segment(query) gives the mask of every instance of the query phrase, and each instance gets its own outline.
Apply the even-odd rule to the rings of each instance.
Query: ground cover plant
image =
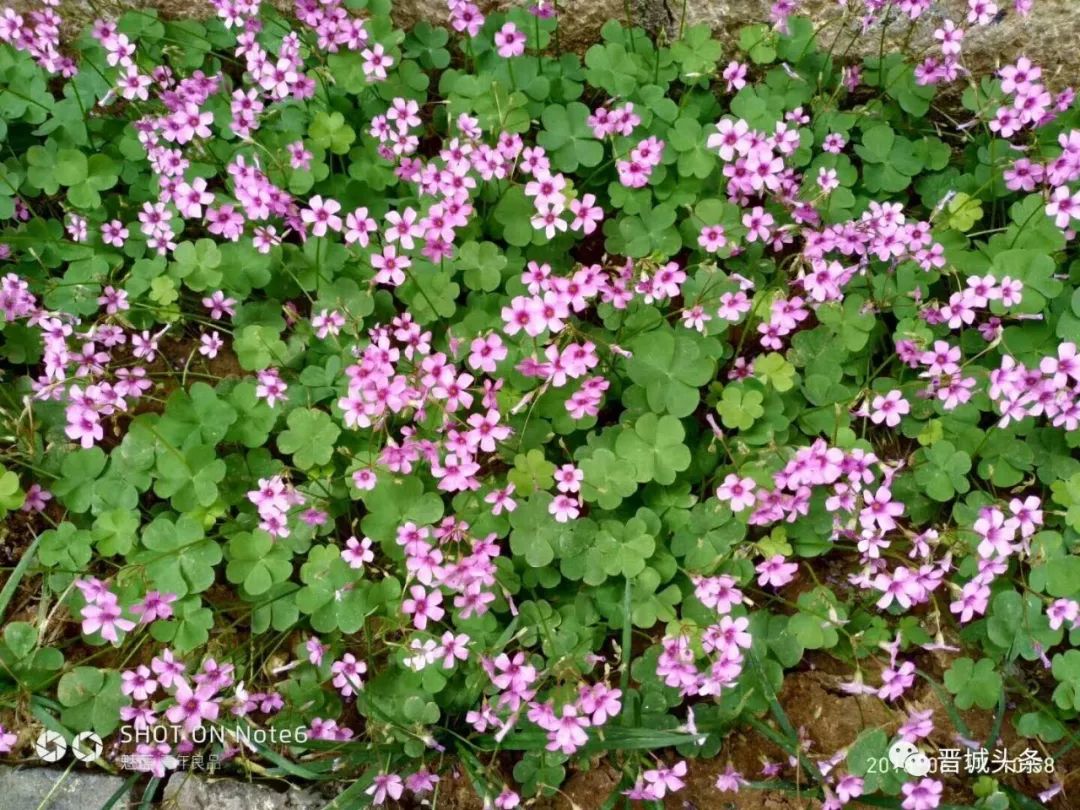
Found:
[[[183,756],[213,755],[225,772],[337,785],[339,806],[442,800],[452,779],[499,809],[557,796],[567,776],[606,767],[613,782],[590,806],[672,802],[708,766],[708,793],[735,806],[760,790],[784,793],[801,807],[1075,806],[1080,642],[1080,272],[1073,230],[1080,212],[1080,123],[1072,90],[1021,55],[987,76],[965,70],[964,33],[1030,7],[972,0],[926,53],[850,54],[885,24],[915,24],[929,0],[850,2],[832,46],[785,0],[730,53],[701,26],[658,40],[618,19],[583,56],[561,51],[554,5],[485,14],[464,0],[450,3],[445,24],[394,30],[387,0],[299,0],[290,16],[250,0],[214,0],[217,17],[203,23],[132,11],[62,44],[55,10],[0,15],[0,393],[0,508],[6,581],[0,593],[0,752],[24,762],[40,729],[97,732],[106,742],[97,766],[129,774],[151,801]],[[810,669],[833,672],[840,693],[872,699],[889,713],[840,747],[816,746],[778,697]],[[940,762],[1007,745],[1040,770],[908,771],[887,761],[897,739]],[[737,734],[756,741],[751,762],[732,753]]]

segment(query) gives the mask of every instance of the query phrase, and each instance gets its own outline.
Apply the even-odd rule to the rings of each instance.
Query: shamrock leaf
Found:
[[[327,149],[335,154],[342,155],[347,153],[356,136],[354,129],[345,122],[344,114],[337,112],[327,113],[321,111],[316,113],[309,128],[308,133],[314,145],[322,149]]]
[[[43,565],[69,572],[78,572],[89,562],[91,555],[91,533],[85,530],[79,529],[69,522],[63,522],[55,529],[51,529],[42,533],[38,550],[38,558]]]
[[[67,453],[61,465],[61,476],[52,486],[53,493],[71,512],[79,513],[88,511],[91,506],[95,479],[99,476],[105,466],[107,459],[103,451],[98,446]]]
[[[169,498],[174,508],[182,512],[194,511],[198,507],[210,507],[218,498],[218,485],[225,477],[227,469],[225,461],[218,457],[213,447],[209,445],[193,445],[182,452],[174,447],[159,444],[157,450],[154,493],[160,497]]]
[[[226,577],[231,582],[242,585],[248,594],[255,596],[265,593],[275,584],[286,580],[292,571],[288,547],[284,544],[277,544],[269,534],[260,530],[250,532],[240,532],[230,538],[227,552],[229,561],[226,568]]]
[[[825,304],[818,308],[817,313],[818,319],[840,338],[847,351],[856,352],[864,348],[876,324],[875,318],[872,312],[864,310],[865,299],[857,293],[845,296],[842,304],[832,303]]]
[[[710,76],[715,70],[717,61],[722,57],[724,45],[713,34],[708,25],[698,24],[687,28],[683,33],[681,38],[671,45],[672,56],[681,66],[681,75],[686,79],[692,81],[697,78]]]
[[[352,568],[340,558],[340,550],[334,546],[315,546],[310,550],[307,561],[301,568],[300,579],[306,584],[296,593],[296,604],[300,611],[310,616],[311,625],[316,631],[325,633],[337,630],[346,633],[355,633],[362,628],[367,617],[380,607],[398,598],[401,585],[392,577],[385,577],[376,584],[361,580],[362,572]]]
[[[333,455],[335,442],[341,433],[340,429],[327,412],[311,408],[291,410],[287,418],[288,428],[277,437],[278,449],[282,452],[291,454],[295,465],[302,470],[318,465],[328,464]]]
[[[987,625],[987,635],[994,644],[1006,650],[1010,661],[1020,656],[1029,661],[1037,660],[1045,651],[1060,642],[1063,634],[1062,629],[1052,630],[1047,616],[1043,614],[1041,601],[1034,593],[1024,596],[1011,589],[999,593],[994,597]]]
[[[278,412],[257,397],[255,383],[247,380],[238,383],[228,392],[227,400],[238,416],[223,438],[227,441],[238,442],[249,448],[259,447],[264,444],[277,420]]]
[[[764,399],[762,393],[756,390],[744,388],[738,385],[729,385],[723,389],[721,401],[716,405],[725,428],[747,430],[753,426],[754,422],[764,414],[764,409],[761,405]]]
[[[1043,312],[1048,306],[1048,302],[1052,301],[1060,295],[1063,289],[1062,282],[1054,278],[1057,266],[1052,256],[1040,251],[1028,249],[1002,250],[993,256],[991,271],[995,278],[1000,279],[1006,276],[1023,283],[1021,304],[1010,307],[1007,311],[1011,314],[1031,314]],[[999,308],[997,304],[994,311],[1006,311]]]
[[[601,448],[579,462],[579,466],[584,476],[581,489],[582,496],[585,501],[594,502],[604,509],[615,509],[626,498],[632,495],[637,489],[635,478],[636,468],[625,463],[610,450]]]
[[[944,677],[945,686],[954,695],[957,708],[967,710],[974,705],[984,709],[991,709],[997,704],[1002,687],[1002,679],[991,659],[985,658],[975,662],[968,658],[960,658],[955,661]]]
[[[788,391],[794,386],[795,368],[778,351],[757,357],[753,365],[755,375],[761,377],[777,391],[782,392]]]
[[[190,597],[174,603],[174,616],[168,620],[156,620],[149,629],[154,639],[162,643],[169,644],[179,653],[186,653],[205,645],[209,639],[210,631],[214,624],[214,614],[210,609],[202,606],[201,600],[197,597]]]
[[[676,334],[667,328],[642,334],[633,340],[630,346],[633,356],[626,361],[627,372],[632,380],[645,388],[649,408],[655,412],[666,412],[676,417],[687,416],[695,410],[700,399],[700,389],[714,377],[714,363],[703,351],[698,341],[682,333]]]
[[[1080,711],[1080,650],[1069,650],[1054,656],[1052,660],[1052,673],[1059,682],[1053,693],[1053,699],[1055,704],[1063,709],[1071,711]]]
[[[280,329],[261,324],[251,324],[243,327],[237,332],[233,343],[233,347],[241,367],[248,371],[257,371],[265,369],[271,365],[281,362],[286,353],[286,345],[280,338]]]
[[[221,546],[213,540],[206,538],[199,522],[192,515],[183,515],[175,519],[166,514],[157,517],[144,529],[141,541],[143,549],[130,557],[131,562],[143,565],[155,588],[160,591],[174,593],[182,597],[190,593],[197,593],[207,589],[214,583],[214,567],[222,558]]]
[[[919,450],[916,454],[915,479],[930,497],[940,502],[948,501],[956,494],[966,493],[970,487],[967,475],[971,468],[971,458],[966,452],[959,450],[948,440],[940,440],[930,447]]]
[[[508,262],[496,244],[488,241],[480,242],[470,241],[461,246],[456,261],[457,267],[464,271],[464,282],[469,289],[490,292],[498,289],[502,280],[502,272]]]
[[[690,570],[704,570],[728,553],[735,543],[742,539],[746,532],[745,523],[733,520],[731,511],[714,498],[693,507],[673,532],[670,549],[673,554],[683,559],[685,567]]]
[[[102,203],[100,192],[111,188],[116,185],[119,178],[119,170],[116,164],[107,155],[99,153],[91,156],[87,162],[87,174],[82,181],[72,184],[64,183],[70,186],[68,190],[68,200],[74,207],[82,209],[94,209],[99,207]]]
[[[222,262],[222,254],[213,240],[204,238],[195,242],[185,241],[179,244],[173,254],[174,261],[170,269],[171,274],[177,278],[184,279],[189,288],[198,291],[219,287],[223,274],[217,269]]]
[[[636,517],[624,522],[607,520],[600,523],[599,527],[592,535],[586,549],[580,555],[562,560],[561,571],[572,579],[583,579],[586,584],[594,586],[601,585],[610,576],[635,577],[643,571],[648,560],[654,553],[656,546],[655,539],[644,520]]]
[[[980,200],[963,192],[957,192],[947,205],[947,221],[950,228],[965,233],[971,229],[983,216],[983,210]]]
[[[540,116],[544,129],[537,134],[537,142],[549,152],[553,165],[561,172],[575,172],[580,166],[589,167],[597,166],[603,158],[603,145],[597,141],[586,121],[591,113],[588,107],[574,100],[567,105],[553,104],[546,106]]]
[[[25,494],[20,487],[19,477],[13,472],[5,469],[0,464],[0,518],[4,517],[8,512],[13,511],[21,507],[25,498]]]
[[[534,448],[523,454],[516,455],[514,461],[514,468],[509,471],[507,475],[509,481],[514,484],[516,491],[523,495],[550,488],[554,481],[555,465],[546,459],[542,450]]]
[[[715,153],[706,146],[707,138],[703,133],[702,125],[693,116],[683,115],[676,121],[669,134],[669,142],[678,155],[677,168],[679,175],[685,177],[707,178],[716,166],[717,160]]]
[[[636,480],[642,483],[655,480],[659,484],[668,485],[675,481],[677,473],[688,468],[691,461],[691,451],[682,443],[686,433],[678,419],[670,415],[659,417],[654,413],[647,413],[637,420],[632,429],[620,431],[615,450],[618,457],[632,465],[636,472]]]
[[[102,737],[108,737],[120,724],[120,708],[129,701],[121,692],[121,676],[117,671],[81,666],[66,673],[61,677],[57,687],[57,699],[63,707],[60,717],[63,724],[73,729],[92,730]]]
[[[554,499],[548,492],[539,492],[519,504],[510,517],[512,529],[510,536],[510,547],[514,554],[523,558],[531,567],[539,568],[550,564],[555,557],[555,550],[563,539],[569,538],[573,530],[572,525],[558,523],[549,512],[549,506]]]
[[[127,554],[133,545],[139,528],[139,520],[136,514],[128,510],[122,509],[113,509],[100,513],[94,522],[91,532],[94,544],[100,554],[108,556],[119,554]]]
[[[169,398],[164,412],[155,429],[167,442],[178,448],[198,444],[214,445],[221,441],[237,418],[236,408],[219,398],[215,389],[203,382],[195,382],[187,391],[179,390]]]
[[[442,517],[444,508],[442,500],[436,493],[425,493],[423,484],[418,477],[398,478],[380,475],[374,489],[357,493],[368,511],[362,520],[361,527],[364,534],[383,543],[384,551],[401,556],[400,548],[393,541],[398,527],[405,522],[413,522],[419,525],[430,525]]]

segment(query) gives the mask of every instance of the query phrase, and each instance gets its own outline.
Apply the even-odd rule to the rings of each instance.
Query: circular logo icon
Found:
[[[931,763],[928,757],[916,748],[912,743],[899,738],[890,748],[888,752],[888,758],[891,764],[898,770],[903,771],[909,775],[918,777],[925,776],[931,769]]]
[[[91,731],[84,731],[77,735],[72,741],[71,746],[72,752],[79,761],[87,763],[96,761],[101,755],[103,748],[103,741],[97,734]]]
[[[34,744],[35,752],[39,759],[51,763],[61,760],[67,752],[67,743],[59,733],[46,729],[39,736]]]
[[[927,775],[932,770],[932,762],[923,752],[917,752],[906,759],[904,766],[905,771],[910,775],[919,778]]]

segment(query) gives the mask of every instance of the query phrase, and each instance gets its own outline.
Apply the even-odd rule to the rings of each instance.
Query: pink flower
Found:
[[[547,750],[552,751],[560,751],[565,754],[572,754],[587,742],[588,736],[584,729],[591,725],[586,717],[579,716],[576,706],[569,704],[563,707],[561,716],[554,720],[553,727],[549,728]]]
[[[151,669],[156,675],[161,686],[167,689],[171,688],[174,684],[182,681],[181,675],[186,671],[186,665],[182,662],[176,661],[170,649],[165,649],[160,656],[155,656],[151,662]]]
[[[397,255],[396,247],[388,244],[381,253],[373,254],[370,258],[372,267],[376,269],[375,282],[396,287],[404,283],[406,278],[404,271],[411,266],[411,260],[407,257]]]
[[[139,617],[139,621],[148,624],[159,619],[171,619],[173,615],[173,604],[180,597],[173,593],[160,593],[156,591],[148,591],[142,602],[132,606],[132,612]]]
[[[122,673],[122,679],[121,690],[123,694],[132,696],[136,701],[146,701],[157,690],[158,682],[152,678],[150,669],[144,665],[140,665],[134,670],[127,670]]]
[[[724,228],[718,225],[704,226],[699,233],[698,243],[706,252],[715,253],[727,245],[727,240]]]
[[[505,488],[494,490],[485,496],[485,502],[492,505],[492,514],[498,516],[504,509],[508,512],[512,512],[516,509],[517,505],[516,501],[511,497],[515,489],[514,483],[509,483]]]
[[[374,561],[374,554],[371,550],[372,544],[372,539],[365,537],[358,541],[355,536],[350,536],[346,542],[346,548],[341,551],[341,558],[352,568],[357,569],[361,569],[365,563]]]
[[[726,83],[726,91],[731,92],[739,90],[746,86],[747,66],[737,61],[731,61],[723,71],[722,76]]]
[[[518,30],[512,22],[506,22],[494,36],[494,40],[499,56],[509,58],[522,55],[525,50],[526,35]]]
[[[736,771],[731,763],[728,763],[724,772],[719,775],[715,783],[716,789],[722,792],[738,792],[742,785],[748,784],[746,779],[737,771]]]
[[[646,770],[642,775],[644,781],[650,785],[652,794],[658,799],[663,798],[669,791],[673,793],[682,789],[685,785],[684,777],[687,773],[687,766],[685,761],[680,761],[671,767],[659,767],[655,769]]]
[[[565,494],[560,494],[555,497],[549,505],[548,512],[554,516],[556,521],[560,523],[565,523],[578,517],[580,513],[580,501]]]
[[[470,353],[467,359],[469,366],[475,370],[491,374],[495,372],[498,363],[507,357],[508,352],[499,335],[491,334],[484,338],[475,338],[470,345]]]
[[[235,310],[236,300],[225,296],[222,291],[215,291],[209,296],[202,299],[203,306],[210,310],[211,317],[216,320],[220,319],[226,314],[231,317],[235,315]]]
[[[580,485],[584,477],[584,473],[572,464],[564,464],[556,470],[554,477],[557,485],[558,491],[564,493],[577,493],[580,489]]]
[[[208,358],[212,359],[216,357],[219,351],[224,345],[224,341],[216,330],[208,334],[203,333],[200,337],[200,342],[199,353]]]
[[[331,669],[333,676],[332,685],[337,688],[343,697],[349,697],[360,691],[363,686],[362,675],[368,670],[365,662],[357,660],[352,653],[346,653],[341,660],[333,662]]]
[[[92,603],[83,607],[81,613],[83,618],[82,631],[85,636],[99,631],[103,638],[115,644],[119,642],[119,635],[117,631],[127,632],[135,628],[135,623],[122,617],[122,611],[116,601],[116,596],[110,593],[107,598],[100,599],[96,604]]]
[[[342,218],[336,214],[341,208],[340,203],[332,199],[324,200],[319,194],[310,199],[309,206],[301,211],[301,219],[312,226],[312,235],[319,237],[324,236],[328,230],[338,231],[342,230]]]
[[[215,689],[209,684],[200,685],[193,691],[185,679],[180,678],[176,680],[175,704],[167,710],[166,717],[171,723],[183,725],[184,730],[190,733],[202,726],[204,720],[213,721],[217,719],[220,707],[213,699]]]
[[[1075,629],[1080,623],[1080,602],[1070,599],[1058,598],[1046,609],[1050,627],[1055,630],[1068,623],[1071,629]]]
[[[380,774],[375,776],[372,784],[365,790],[366,794],[373,797],[372,803],[377,806],[382,805],[388,797],[395,801],[401,798],[404,788],[402,778],[396,774]]]
[[[440,606],[443,600],[442,592],[435,590],[428,592],[422,585],[414,585],[409,589],[410,597],[402,601],[401,610],[404,615],[413,616],[413,626],[421,630],[426,628],[429,620],[438,622],[445,614],[445,610]]]
[[[760,241],[767,242],[771,236],[770,226],[775,223],[774,217],[760,206],[755,206],[750,212],[742,216],[742,223],[749,230],[746,238],[748,242]]]
[[[717,498],[723,502],[728,502],[733,512],[739,512],[753,505],[755,501],[754,491],[757,485],[755,481],[748,477],[740,478],[735,472],[726,476],[723,482],[716,492]]]
[[[138,769],[149,773],[159,779],[165,779],[166,771],[176,769],[180,764],[178,759],[171,755],[171,747],[165,742],[153,744],[149,743],[139,743],[136,748],[136,762]]]
[[[902,416],[910,413],[910,405],[899,390],[891,390],[887,394],[875,396],[871,403],[870,420],[875,424],[885,423],[889,427],[896,427],[900,422]]]
[[[778,588],[789,584],[795,577],[798,567],[798,563],[788,563],[783,555],[777,554],[755,566],[759,575],[757,581],[759,586],[764,587],[770,585]]]
[[[915,782],[907,782],[902,785],[902,792],[905,798],[902,803],[903,810],[933,810],[939,806],[944,784],[931,778],[925,778]]]
[[[0,723],[0,754],[6,754],[11,752],[18,738],[16,734],[7,731],[7,729]]]

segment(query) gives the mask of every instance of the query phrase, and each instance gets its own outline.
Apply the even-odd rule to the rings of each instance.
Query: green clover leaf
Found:
[[[57,698],[63,708],[60,715],[62,723],[72,729],[92,730],[102,737],[108,737],[120,724],[120,708],[129,701],[121,692],[121,675],[116,671],[80,666],[62,675],[57,688]]]
[[[971,458],[966,452],[959,450],[948,440],[940,440],[929,448],[920,449],[917,453],[917,462],[914,475],[916,481],[932,499],[945,503],[956,494],[966,493],[970,487],[967,475],[971,468]]]
[[[945,687],[954,695],[957,708],[967,710],[974,705],[984,709],[991,709],[997,704],[1002,687],[1002,679],[995,667],[995,662],[988,658],[981,659],[977,662],[965,657],[956,660],[944,676]]]
[[[342,431],[327,412],[309,408],[292,410],[287,417],[288,428],[278,436],[277,443],[279,451],[292,455],[294,464],[301,469],[308,469],[316,465],[325,465],[331,460],[334,450],[334,444]]]
[[[685,433],[678,419],[670,415],[658,416],[654,413],[646,413],[630,429],[621,431],[616,442],[615,452],[619,458],[631,464],[636,472],[636,480],[642,483],[655,480],[659,484],[668,485],[675,481],[677,473],[688,468],[691,461],[690,449],[683,444]]]
[[[715,367],[712,359],[705,355],[699,341],[682,333],[677,335],[668,328],[642,334],[631,342],[630,346],[633,356],[626,361],[627,372],[632,380],[645,388],[649,408],[658,413],[666,412],[676,417],[686,417],[695,410],[700,400],[700,387],[708,383],[714,376]]]
[[[1080,711],[1080,650],[1069,650],[1054,656],[1052,660],[1052,674],[1059,682],[1053,693],[1054,704],[1068,711]]]
[[[132,562],[143,565],[155,589],[183,596],[204,591],[213,585],[215,577],[214,567],[222,558],[221,546],[213,540],[205,537],[202,526],[192,515],[183,515],[174,519],[166,513],[154,519],[143,531],[141,542],[144,549],[128,557]]]
[[[721,400],[716,406],[725,427],[732,429],[749,430],[758,419],[765,414],[762,405],[764,397],[760,391],[744,388],[738,385],[729,385],[724,388]]]
[[[585,501],[597,503],[603,509],[615,509],[626,498],[631,496],[637,488],[635,477],[636,468],[626,464],[610,450],[602,448],[579,461],[579,467],[584,475],[581,491],[582,496]]]
[[[597,141],[586,120],[592,113],[583,103],[574,101],[566,105],[554,104],[545,107],[541,115],[544,129],[537,134],[537,142],[549,152],[554,167],[563,172],[575,172],[582,166],[589,168],[597,166],[603,158],[603,145]]]

